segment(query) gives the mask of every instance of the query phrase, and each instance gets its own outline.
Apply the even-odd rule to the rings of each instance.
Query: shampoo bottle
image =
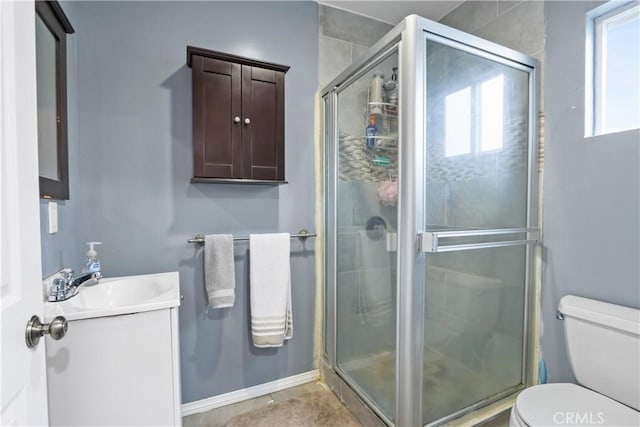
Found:
[[[366,146],[372,148],[376,146],[376,139],[375,137],[377,133],[376,118],[374,114],[369,115],[369,124],[366,129]]]
[[[380,71],[376,70],[373,74],[369,91],[370,112],[376,114],[381,114],[383,111],[382,107],[383,99],[383,93],[384,75]]]

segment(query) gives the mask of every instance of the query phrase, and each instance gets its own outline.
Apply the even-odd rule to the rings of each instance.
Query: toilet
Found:
[[[640,310],[575,296],[564,296],[559,303],[559,317],[564,321],[565,339],[568,357],[578,384],[564,383],[543,384],[528,388],[520,393],[510,415],[509,427],[568,426],[574,425],[609,426],[640,426]]]

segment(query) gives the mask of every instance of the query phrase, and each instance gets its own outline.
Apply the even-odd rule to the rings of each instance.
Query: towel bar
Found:
[[[309,237],[316,237],[318,233],[310,233],[307,229],[302,229],[296,234],[291,234],[290,237],[293,238],[298,238],[304,241],[306,239]],[[189,238],[188,243],[200,244],[204,244],[204,234],[195,234],[190,240]],[[249,240],[249,236],[244,236],[240,237],[234,237],[233,240],[238,241]]]

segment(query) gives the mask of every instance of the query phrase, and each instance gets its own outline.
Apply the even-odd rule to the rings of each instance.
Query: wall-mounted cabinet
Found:
[[[187,65],[192,68],[193,100],[193,142],[194,172],[191,182],[277,183],[285,183],[284,142],[284,75],[290,67],[258,61],[224,53],[187,46]]]

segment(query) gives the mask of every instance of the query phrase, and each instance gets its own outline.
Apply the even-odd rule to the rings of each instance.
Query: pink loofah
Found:
[[[377,191],[381,203],[386,206],[395,206],[397,202],[398,198],[398,186],[396,181],[384,181],[380,186]]]

